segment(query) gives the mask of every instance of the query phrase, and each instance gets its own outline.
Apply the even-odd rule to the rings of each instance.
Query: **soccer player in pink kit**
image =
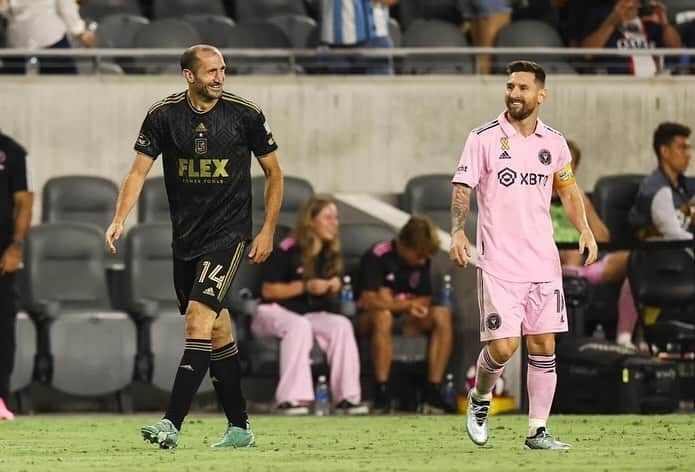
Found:
[[[571,446],[553,439],[546,426],[556,386],[555,355],[555,333],[568,331],[559,255],[553,240],[553,231],[549,208],[553,189],[557,192],[570,220],[580,233],[579,252],[589,251],[585,264],[592,264],[597,258],[597,245],[588,224],[581,194],[572,172],[570,152],[564,137],[538,119],[539,110],[547,95],[544,70],[536,62],[516,61],[508,65],[505,100],[506,110],[495,120],[470,133],[453,180],[452,207],[452,239],[450,257],[459,266],[466,267],[471,254],[470,243],[464,231],[464,223],[469,212],[471,191],[477,189],[478,213],[477,231],[478,251],[478,290],[481,341],[486,343],[477,360],[476,384],[469,394],[467,421],[467,432],[474,444],[483,445],[488,441],[488,414],[493,386],[519,345],[521,336],[525,335],[528,351],[529,433],[524,444],[530,449],[567,449]]]

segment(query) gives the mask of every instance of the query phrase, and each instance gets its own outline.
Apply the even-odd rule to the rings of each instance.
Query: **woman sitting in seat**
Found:
[[[309,199],[300,210],[294,234],[282,241],[262,268],[262,302],[253,318],[251,329],[255,337],[272,336],[281,338],[280,355],[280,378],[276,392],[277,411],[287,414],[307,414],[314,397],[310,359],[314,338],[327,356],[330,367],[330,385],[336,411],[348,414],[367,414],[367,407],[361,404],[360,367],[358,351],[350,319],[335,313],[340,289],[343,263],[338,235],[338,211],[333,199],[327,196],[316,196]]]

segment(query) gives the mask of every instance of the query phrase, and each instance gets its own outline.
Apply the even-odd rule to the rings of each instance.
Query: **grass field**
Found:
[[[141,440],[138,431],[140,425],[158,420],[158,415],[136,415],[132,416],[49,416],[21,417],[11,423],[0,423],[0,472],[31,471],[141,471],[284,471],[438,471],[459,470],[500,472],[505,471],[695,471],[695,415],[645,416],[554,416],[551,421],[552,430],[557,437],[574,445],[571,451],[531,451],[523,449],[523,437],[526,432],[526,417],[516,415],[491,417],[491,439],[487,447],[475,447],[467,438],[463,417],[411,416],[296,418],[257,416],[252,418],[258,447],[241,450],[213,450],[208,447],[223,433],[224,423],[221,416],[191,416],[184,426],[179,448],[172,451],[161,450]]]

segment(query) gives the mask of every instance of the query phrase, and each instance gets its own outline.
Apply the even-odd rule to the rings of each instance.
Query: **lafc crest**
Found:
[[[206,154],[208,150],[208,145],[206,136],[207,130],[203,123],[201,123],[196,127],[195,150],[196,154]]]

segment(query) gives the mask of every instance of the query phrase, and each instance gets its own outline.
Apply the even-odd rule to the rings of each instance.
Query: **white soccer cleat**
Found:
[[[475,400],[472,395],[472,389],[468,395],[467,417],[466,426],[467,432],[471,440],[477,445],[481,446],[486,444],[489,437],[488,416],[490,405],[490,401],[486,400]]]

